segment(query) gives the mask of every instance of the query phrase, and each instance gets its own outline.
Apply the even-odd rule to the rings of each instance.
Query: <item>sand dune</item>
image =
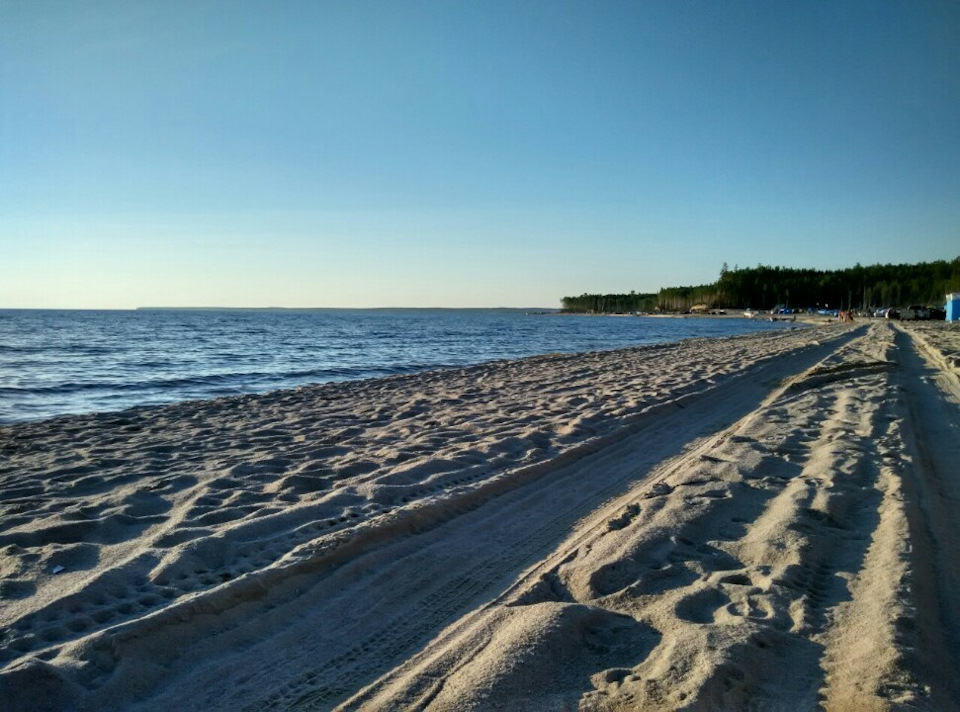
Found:
[[[960,331],[945,325],[856,324],[586,354],[542,357],[461,369],[91,416],[73,416],[0,429],[0,707],[14,709],[663,709],[955,709],[960,695],[960,522],[952,509],[959,497]]]

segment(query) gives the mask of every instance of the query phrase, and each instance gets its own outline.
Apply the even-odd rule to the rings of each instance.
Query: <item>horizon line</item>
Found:
[[[242,306],[148,306],[126,307],[0,307],[0,311],[320,311],[343,310],[359,311],[386,310],[468,310],[559,311],[559,307],[533,307],[485,306],[463,307],[424,306],[390,306],[368,307],[293,307],[271,306],[260,307]]]

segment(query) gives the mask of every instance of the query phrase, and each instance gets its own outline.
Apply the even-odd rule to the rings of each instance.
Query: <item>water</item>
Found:
[[[535,315],[513,310],[66,311],[0,310],[0,423],[32,420],[63,414],[117,410],[140,405],[259,392],[307,384],[383,376],[555,352],[576,352],[680,340],[693,337],[717,337],[785,327],[782,323],[759,322],[743,319],[662,319]]]

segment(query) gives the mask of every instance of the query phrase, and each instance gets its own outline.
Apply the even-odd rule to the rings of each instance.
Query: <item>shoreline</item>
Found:
[[[605,364],[616,359],[616,354],[651,350],[672,351],[686,347],[773,334],[789,333],[785,329],[723,336],[690,337],[674,341],[613,347],[579,352],[558,352],[513,358],[496,359],[475,364],[452,366],[395,374],[338,381],[330,381],[278,388],[263,392],[234,394],[205,398],[193,398],[165,403],[147,403],[117,410],[63,413],[39,419],[0,423],[0,438],[4,437],[4,431],[40,427],[50,423],[66,425],[70,430],[78,422],[91,421],[90,426],[102,423],[103,427],[128,424],[131,418],[141,420],[155,413],[167,421],[174,422],[182,418],[195,419],[200,412],[218,412],[221,408],[234,409],[261,405],[273,409],[278,401],[296,400],[300,395],[322,401],[365,397],[370,390],[379,391],[381,387],[409,381],[412,389],[416,389],[421,380],[432,383],[446,375],[468,379],[475,377],[474,370],[484,378],[489,370],[512,369],[523,371],[527,380],[532,380],[531,370],[544,366],[555,369],[583,360]]]
[[[561,316],[576,316],[630,318],[680,319],[753,320],[743,315],[743,310],[727,310],[726,314],[706,313],[583,313],[555,311],[552,315]],[[775,315],[765,314],[759,315],[759,320],[767,320],[769,316],[775,317],[779,321],[793,321],[800,323],[815,325],[822,325],[837,322],[837,317],[811,314],[805,312],[788,315]],[[876,319],[862,317],[858,319],[872,324]]]
[[[32,422],[65,414],[120,411],[127,408],[247,393],[261,393],[313,383],[336,382],[468,365],[553,352],[575,352],[760,330],[783,325],[724,322],[620,322],[614,324],[532,321],[519,311],[506,316],[490,309],[486,316],[476,318],[461,310],[453,316],[420,321],[419,316],[359,317],[357,333],[345,328],[340,318],[294,316],[291,321],[254,317],[209,317],[187,313],[174,319],[158,318],[155,344],[139,344],[145,327],[138,319],[120,318],[112,326],[88,319],[75,320],[62,314],[47,318],[7,322],[5,332],[14,345],[0,353],[0,370],[7,369],[9,385],[0,404],[0,423]],[[231,328],[242,334],[253,328],[271,336],[228,341]],[[195,344],[192,336],[196,329],[212,328],[212,337]],[[23,345],[15,345],[19,328],[31,335]],[[92,350],[77,345],[97,342]]]
[[[560,705],[587,703],[600,710],[641,702],[651,709],[675,709],[681,700],[737,707],[744,695],[778,704],[821,693],[838,705],[896,682],[903,703],[948,699],[956,682],[916,669],[925,647],[892,634],[902,619],[929,631],[944,623],[911,604],[919,564],[902,547],[916,514],[897,492],[926,487],[955,454],[903,425],[906,411],[932,429],[960,422],[952,398],[959,330],[860,322],[577,354],[557,354],[444,370],[0,426],[2,613],[0,700],[35,709],[120,707],[203,709],[278,706],[355,709],[410,708],[433,680],[444,680],[431,708],[523,708],[530,679]],[[795,668],[795,682],[782,688],[742,651],[757,650],[758,640]],[[935,518],[931,557],[960,545],[950,518]],[[895,464],[919,446],[932,452],[916,475]],[[898,385],[926,369],[935,376],[900,403]],[[813,588],[787,582],[825,565],[836,572]],[[870,618],[873,634],[854,652],[848,634]],[[929,594],[941,605],[959,603],[946,582]],[[684,673],[662,673],[690,651],[697,662]],[[803,651],[815,640],[825,657],[810,667]],[[871,492],[871,510],[848,509],[862,492]],[[827,542],[775,547],[784,536]],[[739,672],[732,689],[723,683],[732,663]],[[854,667],[864,655],[878,662],[870,671]],[[820,664],[831,672],[829,683],[816,677]],[[860,556],[851,542],[874,542]],[[806,509],[790,508],[804,492]],[[835,532],[860,532],[854,541]],[[936,652],[950,658],[947,641]]]

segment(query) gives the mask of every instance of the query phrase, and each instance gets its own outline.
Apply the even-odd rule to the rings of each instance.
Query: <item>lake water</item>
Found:
[[[62,414],[117,410],[134,406],[266,391],[314,383],[368,378],[558,352],[577,352],[673,341],[695,337],[718,337],[792,326],[788,324],[736,319],[603,318],[583,316],[530,315],[518,310],[475,310],[385,309],[381,310],[185,310],[99,311],[0,310],[0,424],[38,419]]]

